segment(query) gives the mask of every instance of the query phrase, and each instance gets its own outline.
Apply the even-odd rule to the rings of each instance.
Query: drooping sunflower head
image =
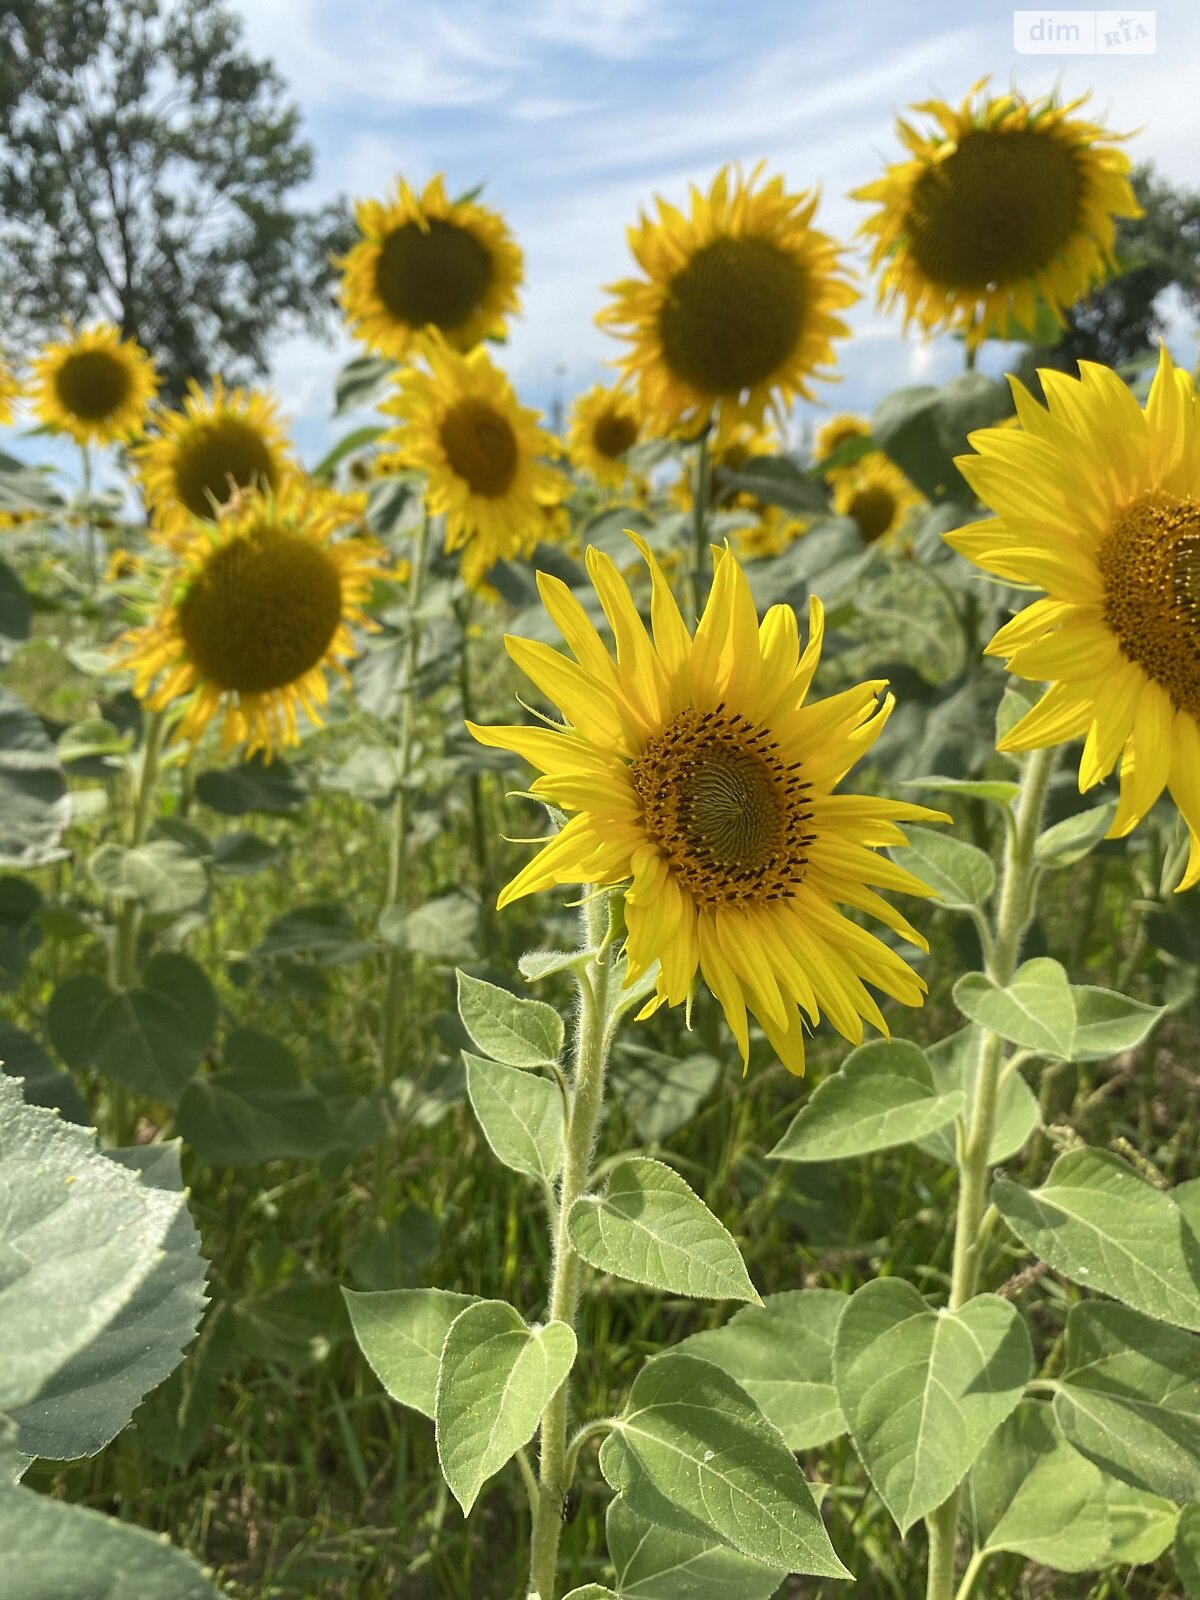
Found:
[[[23,391],[22,386],[14,373],[4,360],[0,357],[0,426],[6,426],[12,422],[14,414],[14,404],[22,398]]]
[[[883,452],[872,452],[852,465],[838,472],[833,486],[833,505],[836,512],[854,521],[865,544],[889,542],[899,529],[912,508],[923,503],[923,498],[896,465]]]
[[[622,487],[631,475],[625,458],[641,436],[641,421],[633,394],[621,388],[597,384],[576,399],[572,408],[568,442],[571,460],[577,468],[591,475],[598,484],[614,489]]]
[[[928,888],[876,850],[903,841],[898,821],[938,816],[914,804],[836,792],[842,779],[881,732],[892,707],[881,680],[806,704],[821,648],[823,612],[811,601],[808,644],[801,648],[795,612],[776,604],[759,624],[746,576],[728,549],[718,554],[709,600],[693,637],[649,548],[636,541],[650,569],[652,633],[648,633],[615,563],[592,547],[586,553],[588,571],[615,639],[615,659],[575,595],[559,580],[539,573],[540,595],[575,659],[542,643],[509,637],[510,657],[565,717],[563,726],[470,727],[476,739],[521,754],[541,773],[532,790],[569,815],[567,823],[504,889],[499,904],[560,884],[630,885],[625,893],[630,982],[659,962],[656,992],[643,1013],[689,1000],[698,973],[719,1001],[746,1062],[750,1013],[790,1071],[804,1071],[803,1012],[814,1025],[823,1011],[846,1038],[861,1041],[863,1018],[887,1030],[867,982],[907,1004],[920,1004],[924,985],[897,952],[838,909],[867,913],[923,948],[921,937],[876,888],[927,895]]]
[[[127,439],[141,430],[148,407],[159,386],[151,358],[134,340],[123,340],[114,325],[102,322],[44,347],[31,368],[31,392],[37,417],[52,428],[70,434],[79,444],[107,444]]]
[[[872,266],[879,268],[879,297],[882,304],[904,303],[906,324],[914,320],[926,331],[945,329],[962,333],[970,344],[1003,332],[1010,318],[1032,331],[1039,300],[1057,317],[1111,273],[1116,218],[1141,214],[1128,177],[1130,162],[1113,144],[1122,137],[1074,115],[1087,97],[1059,106],[1053,96],[1031,101],[1016,93],[989,97],[983,80],[957,109],[937,100],[912,107],[937,125],[925,132],[898,120],[898,133],[910,156],[889,168],[880,180],[855,192],[853,198],[879,204],[860,231],[873,240]]]
[[[1014,380],[1019,429],[991,428],[969,436],[976,453],[957,462],[972,488],[998,515],[945,535],[955,549],[998,578],[1046,591],[1002,628],[986,649],[1018,676],[1051,685],[1040,701],[1003,739],[1001,749],[1018,751],[1085,739],[1078,779],[1082,791],[1105,779],[1120,759],[1120,799],[1109,837],[1129,834],[1167,787],[1190,831],[1191,850],[1180,888],[1200,882],[1200,403],[1192,376],[1174,366],[1164,347],[1144,412],[1115,372],[1085,361],[1078,380],[1050,370],[1039,373],[1048,404],[1043,408]]]
[[[294,466],[275,400],[265,392],[226,387],[218,375],[208,394],[192,379],[180,410],[159,413],[156,433],[133,451],[135,466],[151,515],[152,527],[169,537],[198,518],[211,519],[242,489],[253,488],[276,492]]]
[[[227,504],[216,521],[193,521],[187,538],[176,541],[176,562],[162,610],[149,624],[124,636],[125,661],[135,672],[134,692],[153,710],[164,710],[176,700],[188,701],[176,729],[178,736],[195,742],[214,719],[222,716],[222,749],[272,752],[298,742],[297,707],[316,723],[328,692],[326,668],[337,670],[355,652],[350,627],[371,625],[360,609],[374,579],[383,575],[378,546],[360,537],[336,537],[346,523],[346,512],[331,495],[289,478],[278,494],[245,489]]]
[[[640,409],[648,427],[663,433],[703,420],[719,402],[721,439],[741,422],[757,427],[771,401],[785,407],[797,396],[810,397],[809,380],[834,363],[832,340],[848,331],[836,313],[858,298],[843,273],[837,246],[811,226],[817,196],[787,193],[781,176],[759,185],[760,165],[748,177],[722,168],[706,196],[693,188],[688,217],[659,199],[657,219],[644,216],[629,235],[632,251],[646,276],[610,286],[616,301],[599,315],[598,322],[617,331],[631,345],[621,364],[638,385]]]
[[[867,438],[870,433],[870,425],[867,419],[856,414],[846,413],[836,415],[828,420],[817,432],[814,443],[816,463],[823,463],[843,446],[854,440]]]
[[[353,332],[371,349],[395,360],[407,359],[415,336],[425,332],[437,333],[456,349],[466,351],[490,335],[503,334],[508,316],[518,312],[524,260],[501,215],[469,199],[449,201],[439,174],[419,193],[399,179],[393,197],[359,202],[354,211],[362,237],[340,264],[344,273],[340,296]]]
[[[472,544],[472,572],[484,572],[496,562],[529,552],[542,534],[544,505],[562,500],[561,476],[540,459],[553,453],[556,443],[540,426],[538,413],[519,404],[510,383],[481,348],[462,356],[440,341],[429,340],[425,350],[426,368],[412,366],[399,375],[397,391],[380,409],[399,420],[384,442],[397,447],[409,467],[424,472],[429,513],[445,515],[445,548],[451,552]]]

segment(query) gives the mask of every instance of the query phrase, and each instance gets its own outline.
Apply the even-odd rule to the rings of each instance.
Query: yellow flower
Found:
[[[181,530],[186,538],[193,518],[211,519],[237,490],[253,487],[275,492],[294,466],[275,400],[264,392],[225,387],[220,376],[214,378],[210,396],[192,379],[181,410],[158,414],[158,433],[131,452],[155,530],[169,536]]]
[[[22,386],[4,360],[0,358],[0,426],[7,425],[13,421],[14,411],[14,403],[22,398]]]
[[[543,532],[543,506],[561,500],[562,479],[538,459],[554,450],[554,440],[540,428],[537,412],[520,406],[507,378],[492,363],[483,348],[461,356],[440,341],[429,340],[425,353],[428,371],[412,366],[399,376],[397,393],[380,407],[400,423],[384,440],[397,446],[408,466],[425,473],[429,513],[445,516],[445,548],[451,552],[471,546],[463,557],[464,577],[471,583],[496,563],[530,551]]]
[[[806,519],[787,515],[780,507],[762,504],[755,520],[743,528],[734,530],[733,537],[742,559],[748,561],[780,555],[794,540],[807,532],[809,524]]]
[[[1002,739],[1001,749],[1017,751],[1085,739],[1078,779],[1082,791],[1104,780],[1120,757],[1120,801],[1109,837],[1128,835],[1168,787],[1191,834],[1190,856],[1181,889],[1200,881],[1200,410],[1195,383],[1163,350],[1144,412],[1115,372],[1093,363],[1082,363],[1080,381],[1051,370],[1039,373],[1049,405],[1044,409],[1013,379],[1021,430],[985,429],[970,436],[977,454],[957,460],[971,487],[998,515],[946,535],[955,550],[1007,582],[1035,586],[1046,592],[1003,627],[987,647],[1018,676],[1051,684],[1039,703]]]
[[[837,472],[833,487],[833,507],[836,512],[855,521],[865,544],[872,544],[882,540],[887,541],[899,530],[911,508],[924,503],[923,498],[894,463],[883,452],[872,452],[852,465]]]
[[[80,444],[117,442],[141,431],[147,408],[157,392],[158,382],[152,360],[135,341],[121,339],[118,328],[102,322],[45,347],[31,366],[33,408],[40,420],[56,430],[66,432]]]
[[[470,200],[448,201],[441,175],[432,178],[421,195],[400,179],[393,198],[359,202],[354,210],[362,238],[343,260],[342,301],[353,332],[375,352],[399,361],[409,357],[415,336],[425,331],[440,333],[455,349],[468,350],[488,336],[503,334],[508,316],[519,309],[518,289],[523,279],[523,258],[500,215]]]
[[[1072,115],[1088,97],[1058,106],[1052,96],[1030,102],[1016,92],[996,98],[987,97],[984,79],[956,109],[937,100],[911,108],[932,117],[938,128],[924,133],[900,119],[896,129],[911,158],[889,167],[882,178],[851,196],[880,206],[859,231],[873,239],[872,267],[880,268],[879,303],[905,302],[905,325],[915,319],[925,331],[944,329],[961,332],[972,346],[988,335],[1001,335],[1010,318],[1032,330],[1040,299],[1061,323],[1063,312],[1111,272],[1116,219],[1141,215],[1128,178],[1129,158],[1111,146],[1122,137]]]
[[[342,672],[341,663],[355,653],[350,626],[371,626],[360,607],[380,569],[378,546],[357,536],[333,540],[347,513],[331,497],[289,478],[278,495],[245,489],[211,522],[197,520],[176,544],[177,563],[162,612],[148,624],[123,637],[130,649],[123,661],[135,671],[134,691],[153,710],[164,710],[177,699],[188,698],[176,733],[194,743],[214,718],[223,713],[222,750],[245,744],[247,754],[262,749],[269,757],[278,749],[298,743],[297,707],[319,724],[319,708],[327,699],[326,667]]]
[[[470,728],[480,742],[516,751],[540,771],[532,791],[571,815],[565,826],[503,890],[498,904],[560,884],[612,885],[632,879],[625,898],[630,982],[659,962],[656,992],[643,1013],[689,1000],[698,972],[718,999],[746,1062],[750,1011],[789,1070],[804,1071],[803,1011],[814,1025],[823,1011],[846,1038],[860,1042],[864,1017],[886,1033],[886,1024],[864,981],[907,1004],[920,1004],[925,986],[898,953],[837,908],[866,913],[924,949],[919,934],[872,886],[928,895],[928,888],[876,850],[905,842],[897,821],[938,816],[914,804],[833,792],[881,732],[893,704],[881,679],[805,705],[821,649],[823,611],[815,597],[810,604],[808,645],[801,653],[795,611],[776,604],[759,625],[746,576],[728,549],[717,554],[713,590],[692,638],[661,570],[645,544],[636,539],[652,578],[652,640],[612,559],[589,547],[586,565],[617,643],[615,662],[578,600],[560,580],[539,573],[540,595],[576,660],[542,643],[511,637],[505,643],[514,662],[564,714],[566,726]]]
[[[119,547],[111,553],[105,569],[104,580],[105,584],[112,584],[138,576],[145,570],[146,563],[143,556]]]
[[[625,457],[639,439],[641,426],[636,405],[631,394],[619,388],[598,384],[575,399],[569,431],[569,450],[573,464],[579,469],[590,474],[600,486],[620,489],[630,476]]]
[[[867,419],[855,414],[837,414],[828,420],[817,432],[815,440],[815,457],[818,464],[824,462],[842,446],[855,439],[866,438],[870,435],[870,425]]]
[[[628,235],[632,250],[646,276],[609,286],[616,299],[597,320],[617,330],[632,345],[621,364],[638,385],[640,410],[647,426],[659,434],[702,423],[719,401],[721,440],[741,423],[759,427],[769,402],[785,409],[797,395],[811,398],[807,380],[834,362],[832,339],[848,331],[835,312],[858,298],[842,272],[837,246],[810,226],[817,201],[814,194],[788,194],[779,176],[757,188],[761,164],[746,178],[723,167],[706,196],[692,188],[690,217],[659,199],[657,220],[644,216]]]

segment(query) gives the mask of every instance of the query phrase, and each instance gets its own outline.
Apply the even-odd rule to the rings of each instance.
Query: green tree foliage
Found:
[[[1066,331],[1056,348],[1033,350],[1022,363],[1021,377],[1032,377],[1035,367],[1047,366],[1075,374],[1078,360],[1090,360],[1118,368],[1151,352],[1165,331],[1166,291],[1176,287],[1190,313],[1200,313],[1200,193],[1177,189],[1156,177],[1151,167],[1140,167],[1133,173],[1133,186],[1144,215],[1118,220],[1116,255],[1125,269],[1068,313]]]
[[[241,21],[218,0],[19,0],[0,10],[0,309],[9,346],[19,352],[61,327],[62,318],[109,317],[156,356],[168,394],[178,397],[188,377],[220,370],[233,380],[264,370],[270,339],[288,327],[322,328],[332,308],[330,253],[348,246],[349,222],[342,204],[307,212],[293,205],[294,192],[313,175],[313,150],[300,134],[300,116],[271,65],[245,52]]]

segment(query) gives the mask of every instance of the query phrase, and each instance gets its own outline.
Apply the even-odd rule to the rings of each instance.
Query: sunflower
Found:
[[[815,439],[815,459],[818,464],[823,463],[843,446],[853,440],[869,438],[870,425],[867,419],[855,414],[843,413],[830,418],[817,432]]]
[[[31,368],[32,396],[37,417],[53,429],[68,433],[80,444],[117,442],[139,432],[159,384],[150,356],[133,340],[123,340],[113,324],[101,323],[72,334],[68,339],[46,345]]]
[[[690,1000],[698,971],[719,1001],[746,1063],[750,1011],[789,1070],[804,1071],[803,1011],[814,1025],[823,1010],[845,1038],[860,1042],[864,1017],[886,1033],[886,1024],[864,981],[907,1004],[920,1005],[925,985],[894,949],[838,910],[840,905],[876,917],[900,937],[925,948],[920,936],[873,886],[925,895],[932,891],[874,847],[905,842],[898,821],[939,816],[915,804],[833,792],[842,778],[878,737],[892,708],[880,679],[805,706],[822,645],[823,615],[819,600],[810,600],[808,644],[801,654],[794,610],[776,604],[759,625],[745,573],[728,549],[717,552],[712,590],[693,639],[662,572],[645,543],[635,539],[652,579],[652,641],[613,562],[592,547],[586,564],[616,641],[615,662],[573,593],[558,579],[538,574],[543,603],[575,654],[575,662],[545,644],[511,637],[505,643],[514,662],[567,717],[566,726],[470,728],[480,742],[517,752],[541,771],[532,791],[571,816],[563,828],[501,892],[499,905],[557,884],[631,884],[625,894],[630,984],[658,962],[657,989],[642,1014]]]
[[[146,559],[141,555],[123,548],[117,548],[111,552],[104,573],[104,582],[110,585],[137,577],[146,570]]]
[[[983,79],[957,109],[935,100],[911,108],[932,117],[938,128],[923,133],[901,119],[897,131],[911,158],[891,166],[880,180],[854,192],[852,198],[880,205],[859,231],[873,240],[872,267],[880,267],[879,303],[905,302],[905,326],[914,319],[927,331],[957,330],[972,347],[987,335],[1003,335],[1010,319],[1032,330],[1039,300],[1062,322],[1064,311],[1111,273],[1116,218],[1141,215],[1128,177],[1130,162],[1113,144],[1124,136],[1073,116],[1087,96],[1059,106],[1053,96],[1031,101],[1014,92],[997,98],[987,97]]]
[[[147,625],[124,636],[129,651],[123,662],[135,671],[134,691],[153,710],[165,710],[175,699],[189,698],[176,733],[194,743],[223,710],[222,750],[245,743],[247,755],[261,749],[268,754],[298,742],[297,705],[319,724],[318,708],[327,700],[326,666],[338,671],[354,650],[350,626],[371,626],[360,607],[374,579],[382,575],[379,547],[363,538],[332,539],[348,518],[334,498],[290,478],[277,495],[253,489],[240,491],[215,521],[196,520],[176,545],[177,563],[164,609]]]
[[[575,466],[591,475],[600,486],[620,489],[631,475],[625,457],[640,438],[641,422],[632,394],[619,388],[597,384],[576,399],[573,406],[569,434],[569,453]]]
[[[895,534],[912,508],[923,503],[923,498],[896,465],[883,452],[871,452],[850,467],[838,470],[833,487],[833,506],[836,513],[854,520],[865,545],[887,540]]]
[[[0,359],[0,426],[11,424],[14,416],[14,402],[19,401],[23,392],[21,384],[3,359]]]
[[[409,465],[426,474],[428,511],[444,515],[446,551],[464,550],[464,577],[478,579],[496,562],[529,553],[544,531],[544,506],[561,500],[561,476],[538,459],[553,452],[554,440],[540,428],[537,412],[520,406],[508,380],[481,348],[460,355],[440,341],[428,340],[425,354],[428,371],[412,366],[399,376],[397,393],[380,408],[400,421],[384,442],[395,444]]]
[[[1078,782],[1083,792],[1106,778],[1120,758],[1120,801],[1108,837],[1124,837],[1168,788],[1189,830],[1192,848],[1180,889],[1200,882],[1200,406],[1193,377],[1174,366],[1164,347],[1144,412],[1116,373],[1094,363],[1080,362],[1080,380],[1050,370],[1039,373],[1049,405],[1044,409],[1013,379],[1021,430],[987,429],[969,436],[977,454],[958,459],[959,470],[996,516],[945,536],[958,552],[1006,582],[1037,586],[1046,592],[1002,627],[986,649],[1019,677],[1051,684],[1039,703],[1008,732],[999,748],[1015,752],[1085,738]]]
[[[401,179],[392,198],[359,202],[354,211],[362,238],[340,262],[343,272],[341,298],[353,331],[373,351],[401,362],[410,355],[414,336],[428,330],[441,334],[455,349],[468,350],[488,336],[504,334],[507,317],[519,309],[518,289],[523,279],[523,258],[500,215],[468,199],[449,202],[440,174],[419,194]]]
[[[842,273],[838,247],[810,226],[817,202],[815,194],[789,194],[778,176],[757,187],[761,163],[746,178],[723,167],[706,197],[693,187],[689,217],[659,199],[657,220],[644,215],[628,235],[632,251],[647,276],[610,285],[615,302],[599,315],[600,324],[618,329],[631,346],[621,364],[638,385],[640,409],[647,425],[660,434],[703,423],[718,402],[721,440],[742,422],[757,428],[769,403],[785,407],[798,395],[811,398],[807,380],[834,362],[832,339],[848,332],[835,313],[858,297]]]
[[[155,528],[168,536],[181,530],[186,537],[193,518],[211,519],[234,492],[251,486],[275,492],[294,466],[275,400],[265,392],[226,387],[219,376],[214,378],[210,396],[192,379],[181,410],[159,414],[157,434],[131,452]]]
[[[763,504],[756,517],[743,528],[735,529],[732,535],[741,558],[748,561],[778,556],[793,542],[808,531],[809,524],[806,519],[788,515],[780,507]]]

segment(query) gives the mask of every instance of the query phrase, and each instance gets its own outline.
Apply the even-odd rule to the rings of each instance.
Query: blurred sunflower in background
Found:
[[[265,392],[226,387],[218,375],[207,395],[195,380],[190,380],[181,410],[160,412],[156,418],[157,433],[131,452],[154,528],[168,535],[188,528],[194,518],[210,519],[240,490],[253,487],[275,492],[294,466],[275,399]]]
[[[900,118],[896,130],[911,157],[888,168],[881,179],[854,192],[852,198],[879,205],[859,231],[873,241],[872,266],[879,269],[879,303],[904,302],[906,325],[915,319],[926,332],[944,329],[961,333],[971,347],[987,336],[1005,336],[1010,319],[1032,332],[1039,301],[1062,323],[1062,313],[1112,272],[1116,218],[1141,215],[1129,178],[1130,160],[1113,145],[1124,137],[1073,115],[1088,97],[1058,105],[1053,96],[1031,101],[1017,93],[988,97],[984,78],[956,109],[936,99],[911,108],[934,119],[936,128],[922,132]]]
[[[834,416],[824,423],[816,434],[814,442],[814,457],[817,465],[821,465],[851,441],[870,438],[870,424],[866,418],[856,414],[842,413]]]
[[[151,358],[134,340],[123,340],[118,329],[110,323],[98,323],[45,346],[31,366],[30,391],[37,418],[54,430],[67,433],[81,445],[122,442],[142,430],[147,410],[157,391],[158,381]]]
[[[463,550],[463,577],[470,583],[496,563],[530,551],[543,534],[546,505],[556,505],[562,499],[563,479],[541,459],[555,453],[555,440],[540,427],[539,413],[520,405],[509,381],[481,348],[461,355],[439,341],[429,340],[424,353],[428,369],[412,366],[399,375],[397,393],[380,407],[399,422],[384,442],[397,448],[409,466],[425,474],[427,511],[445,518],[445,550]]]
[[[756,495],[729,482],[730,475],[737,475],[754,458],[778,455],[783,448],[777,438],[768,430],[742,427],[725,440],[714,445],[706,454],[706,467],[709,478],[706,503],[713,510],[746,512],[746,523],[731,534],[740,555],[748,561],[778,555],[807,530],[807,521],[761,499]],[[672,487],[672,499],[684,511],[694,506],[694,481],[691,472],[682,472]]]
[[[10,425],[14,416],[14,404],[21,399],[23,392],[22,385],[4,359],[0,356],[0,426]]]
[[[814,1025],[823,1011],[846,1039],[861,1042],[864,1018],[886,1033],[886,1025],[866,982],[907,1004],[920,1004],[926,986],[892,947],[841,913],[840,905],[868,914],[922,949],[926,942],[874,886],[927,896],[929,888],[877,851],[905,841],[897,822],[941,817],[917,804],[835,793],[838,783],[879,737],[892,708],[881,681],[865,683],[822,701],[805,704],[821,650],[824,613],[814,597],[803,652],[793,608],[776,604],[759,624],[746,576],[728,549],[717,553],[712,590],[693,638],[648,546],[635,540],[651,572],[651,638],[612,559],[589,547],[586,565],[617,644],[615,661],[570,588],[544,573],[537,576],[543,601],[576,659],[539,642],[511,637],[505,643],[514,662],[567,719],[564,726],[468,726],[480,742],[519,753],[541,772],[531,791],[570,815],[567,823],[502,891],[499,905],[556,885],[612,885],[632,880],[625,894],[629,983],[659,962],[656,991],[641,1014],[690,1000],[698,973],[720,1002],[745,1064],[749,1053],[748,1012],[791,1072],[804,1071],[804,1012]]]
[[[997,515],[945,535],[952,546],[976,565],[1010,583],[1034,586],[1046,592],[1001,628],[986,649],[1019,677],[1050,683],[1040,702],[1003,737],[999,748],[1016,752],[1084,738],[1078,785],[1085,791],[1105,779],[1120,759],[1120,800],[1108,837],[1128,835],[1168,788],[1190,833],[1190,853],[1179,889],[1200,883],[1200,402],[1192,375],[1175,367],[1164,347],[1144,412],[1116,372],[1082,361],[1078,380],[1054,371],[1039,372],[1048,405],[1043,408],[1013,379],[1020,429],[984,429],[969,436],[976,453],[956,461],[971,487]]]
[[[641,425],[636,403],[631,393],[618,387],[598,384],[576,398],[573,404],[568,436],[568,448],[572,463],[580,470],[590,474],[600,486],[619,490],[631,476],[626,459],[629,451],[640,441]]]
[[[277,494],[253,489],[240,491],[215,521],[194,521],[176,544],[177,559],[164,608],[150,623],[125,635],[122,663],[135,671],[134,691],[151,710],[165,710],[177,700],[187,700],[176,734],[195,743],[214,719],[222,718],[221,750],[244,746],[247,755],[262,749],[267,755],[298,742],[297,709],[317,723],[328,693],[326,669],[336,670],[356,652],[349,628],[373,626],[360,608],[375,578],[382,575],[380,547],[361,537],[335,538],[346,522],[346,513],[334,497],[291,478]]]
[[[706,196],[692,188],[689,216],[659,199],[657,218],[643,216],[627,237],[644,277],[624,280],[608,287],[615,300],[596,319],[631,345],[621,364],[638,388],[640,409],[648,429],[663,434],[702,424],[719,402],[719,437],[722,442],[740,424],[759,426],[769,403],[785,410],[798,395],[810,399],[809,379],[827,375],[834,362],[833,340],[849,331],[836,313],[858,298],[842,269],[838,246],[811,226],[818,198],[812,193],[788,193],[779,175],[760,185],[761,163],[746,177],[726,167],[719,172]]]
[[[913,508],[924,503],[923,497],[894,463],[883,452],[872,451],[851,466],[837,471],[833,482],[833,509],[854,521],[865,544],[889,541],[898,531]]]
[[[519,309],[518,289],[523,279],[523,257],[500,214],[469,199],[449,200],[440,174],[419,194],[402,179],[391,198],[357,202],[354,213],[362,238],[340,262],[343,274],[341,298],[352,332],[377,354],[401,361],[409,356],[415,337],[425,331],[439,334],[456,349],[468,350],[488,336],[504,334],[507,318]]]

